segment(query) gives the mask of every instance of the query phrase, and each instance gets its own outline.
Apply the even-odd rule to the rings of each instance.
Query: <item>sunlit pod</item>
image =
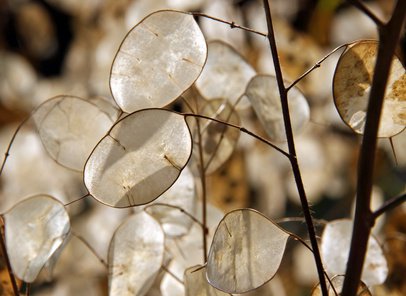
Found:
[[[24,200],[17,204],[10,210],[4,214],[5,222],[5,234],[7,251],[13,271],[17,277],[26,282],[30,283],[34,281],[41,270],[51,257],[61,246],[68,235],[70,230],[70,222],[69,217],[62,203],[50,196],[44,195],[38,195]]]
[[[147,208],[147,212],[160,222],[164,230],[165,234],[171,237],[178,237],[187,233],[192,225],[193,220],[186,216],[181,210],[185,211],[190,214],[194,215],[197,201],[197,197],[194,178],[189,168],[187,166],[182,172],[179,177],[173,185]],[[180,207],[176,208],[170,206]]]
[[[225,42],[216,40],[208,43],[208,55],[206,64],[200,76],[196,81],[196,85],[201,94],[209,100],[213,99],[222,98],[227,99],[233,106],[244,92],[246,87],[246,86],[252,77],[257,74],[251,65],[232,47]],[[250,103],[245,97],[234,107],[239,108],[244,108],[249,107]]]
[[[378,41],[364,40],[348,46],[339,59],[335,72],[333,82],[333,94],[336,107],[343,121],[355,132],[359,134],[363,134],[365,126],[367,109],[368,105],[378,48]],[[385,95],[378,134],[378,137],[391,137],[401,132],[406,127],[406,76],[405,69],[402,65],[399,59],[395,56],[393,59]]]
[[[341,219],[329,222],[326,226],[322,235],[321,249],[324,265],[328,273],[335,275],[345,274],[350,246],[353,221],[348,219]],[[372,235],[369,239],[361,280],[369,286],[378,285],[384,282],[388,273],[388,266],[382,250],[379,244]]]
[[[248,97],[264,129],[272,141],[286,141],[286,136],[280,97],[276,77],[269,75],[257,75],[248,84],[245,95]],[[310,116],[310,111],[308,103],[306,99],[303,95],[297,88],[293,87],[289,92],[288,97],[288,103],[292,127],[294,133],[299,132],[309,120]]]
[[[211,285],[227,293],[243,293],[258,288],[270,280],[274,276],[278,269],[284,253],[289,234],[257,211],[249,209],[240,209],[228,213],[219,224],[213,239],[208,258],[207,265],[207,278]]]
[[[87,161],[84,172],[84,182],[91,195],[102,203],[115,207],[127,207],[149,203],[166,191],[177,179],[188,161],[191,153],[192,143],[190,132],[183,116],[177,113],[161,109],[145,109],[133,113],[118,121],[103,139],[97,145]]]
[[[147,213],[140,212],[129,217],[116,231],[110,244],[108,257],[109,271],[109,295],[114,296],[137,295],[141,296],[146,294],[150,288],[161,267],[164,253],[164,233],[159,223]]]
[[[97,101],[88,101],[77,97],[61,95],[53,98],[45,102],[32,112],[32,117],[42,141],[47,151],[56,162],[62,165],[75,170],[82,171],[85,163],[91,152],[94,147],[112,126],[117,118],[116,108],[112,105],[99,99],[104,105],[96,105]]]
[[[175,11],[166,10],[152,13],[135,26],[126,36],[121,45],[112,64],[110,80],[110,85],[112,94],[117,103],[123,111],[130,113],[144,108],[163,107],[174,100],[193,84],[200,74],[207,58],[207,46],[202,32],[191,14]]]

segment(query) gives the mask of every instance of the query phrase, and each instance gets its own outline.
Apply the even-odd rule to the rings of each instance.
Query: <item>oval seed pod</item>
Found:
[[[194,178],[189,168],[185,167],[176,182],[163,194],[146,208],[146,211],[161,223],[163,229],[166,235],[170,237],[178,237],[186,234],[192,225],[193,220],[188,217],[177,208],[170,207],[175,206],[193,215],[195,214],[196,203],[197,197]]]
[[[164,10],[155,12],[147,16],[128,33],[120,46],[112,65],[110,79],[110,85],[112,94],[117,103],[124,112],[130,113],[144,108],[163,107],[174,100],[193,84],[200,74],[207,58],[207,46],[203,35],[194,19],[193,15],[177,11]]]
[[[159,223],[147,213],[140,212],[131,216],[122,224],[117,229],[110,243],[108,259],[109,269],[109,295],[139,295],[141,296],[146,294],[152,285],[161,267],[164,253],[164,233]]]
[[[210,284],[216,288],[228,293],[244,293],[257,288],[269,281],[274,276],[278,269],[284,253],[289,234],[257,211],[250,209],[240,209],[228,213],[219,224],[214,236],[209,253],[207,264],[207,278]]]
[[[378,41],[367,40],[363,40],[350,45],[345,50],[338,61],[333,80],[333,94],[336,107],[343,121],[355,132],[363,135],[365,124],[367,107],[370,93],[377,53],[378,45]],[[384,100],[378,133],[378,137],[391,137],[399,133],[405,129],[406,123],[406,78],[405,69],[397,57],[394,57],[391,68]]]
[[[53,98],[43,103],[33,111],[32,116],[42,142],[49,155],[58,163],[64,166],[75,170],[82,171],[85,163],[91,152],[94,147],[107,132],[111,127],[117,118],[118,114],[115,107],[107,102],[101,107],[94,103],[77,97],[61,95]]]
[[[145,109],[133,113],[125,117],[116,123],[108,133],[97,145],[90,156],[85,166],[84,175],[84,182],[91,195],[99,201],[113,207],[127,207],[149,203],[168,189],[177,179],[191,156],[192,142],[190,132],[183,116],[171,111],[160,109]]]
[[[28,283],[32,283],[36,278],[41,270],[52,256],[62,245],[69,233],[70,229],[70,220],[63,204],[49,195],[38,195],[24,200],[18,203],[6,213],[4,214],[5,222],[5,234],[7,251],[12,268],[17,277]]]
[[[271,75],[257,75],[248,84],[245,94],[250,100],[256,114],[264,129],[272,141],[286,141],[286,137],[281,104],[276,77]],[[293,87],[289,92],[288,102],[293,132],[298,133],[310,119],[310,110],[307,101],[301,92],[297,88]]]
[[[321,248],[322,258],[326,271],[330,274],[345,274],[348,257],[350,248],[353,222],[349,219],[340,219],[328,222],[322,234]],[[373,236],[369,238],[366,256],[363,268],[363,272],[361,278],[362,281],[369,286],[378,285],[384,282],[388,274],[388,266],[382,250],[379,244]]]
[[[200,76],[196,82],[196,86],[201,94],[206,98],[210,100],[220,98],[227,99],[232,105],[236,104],[241,95],[244,93],[246,86],[252,77],[256,75],[256,73],[252,66],[231,46],[222,41],[216,40],[208,43],[208,55],[206,64]],[[245,97],[234,107],[239,108],[245,108],[249,107],[250,103]]]

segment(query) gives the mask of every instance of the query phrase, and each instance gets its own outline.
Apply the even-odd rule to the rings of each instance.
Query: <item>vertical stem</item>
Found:
[[[398,161],[395,148],[394,146],[393,139],[394,138],[390,137],[389,140],[391,148],[394,158],[396,166],[398,166]]]
[[[196,118],[197,129],[198,135],[199,159],[199,165],[200,177],[202,189],[202,220],[203,228],[202,232],[203,240],[203,257],[204,263],[207,262],[207,200],[206,181],[206,177],[204,161],[203,153],[202,148],[202,139],[200,122],[198,118]]]
[[[199,163],[198,165],[202,190],[202,233],[203,255],[203,263],[207,262],[207,205],[207,201],[206,178],[206,173],[205,169],[202,142],[202,131],[200,123],[199,118],[195,117],[196,123],[198,142],[198,151]],[[198,97],[194,95],[195,107],[196,107],[194,112],[188,102],[187,104],[194,114],[198,112],[200,108],[199,107]],[[187,102],[187,100],[184,101]]]
[[[379,34],[380,40],[369,100],[363,139],[360,152],[360,157],[358,167],[358,173],[356,207],[350,251],[344,283],[342,295],[347,296],[352,296],[356,295],[361,276],[364,261],[371,229],[373,225],[374,218],[370,208],[371,192],[372,188],[376,145],[381,112],[388,78],[392,60],[406,14],[406,1],[399,0],[394,8],[392,17],[386,25],[379,27]]]
[[[276,77],[280,96],[284,122],[290,158],[291,165],[301,202],[302,208],[307,226],[309,237],[313,251],[321,288],[323,295],[328,295],[323,266],[317,241],[316,235],[310,211],[310,209],[305,192],[297,159],[293,135],[288,104],[288,92],[284,85],[282,72],[278,56],[277,48],[274,33],[271,14],[268,0],[263,0],[264,4],[268,29],[268,38],[270,46],[275,69]]]

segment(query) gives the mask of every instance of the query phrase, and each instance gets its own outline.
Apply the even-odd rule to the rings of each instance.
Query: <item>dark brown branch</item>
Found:
[[[406,193],[403,194],[395,197],[386,201],[379,209],[374,212],[373,213],[373,219],[376,220],[379,216],[392,209],[393,209],[401,204],[406,201]]]
[[[310,209],[307,199],[297,159],[295,146],[289,110],[288,103],[288,92],[284,85],[283,78],[274,33],[271,13],[268,0],[263,0],[267,22],[268,32],[268,38],[272,55],[281,102],[283,116],[287,141],[288,145],[291,165],[300,199],[302,207],[313,252],[319,278],[321,289],[323,296],[327,296],[328,292],[324,274],[324,270],[319,249]]]
[[[394,9],[393,14],[388,24],[379,28],[379,35],[380,39],[377,58],[372,83],[368,106],[363,140],[361,147],[358,171],[356,207],[353,229],[350,251],[344,283],[342,296],[355,296],[360,280],[368,242],[372,225],[374,221],[374,216],[370,208],[371,193],[373,181],[373,177],[378,130],[386,86],[395,49],[397,45],[401,30],[406,14],[406,1],[399,0]]]
[[[191,14],[195,16],[199,16],[211,19],[215,21],[220,22],[226,24],[228,24],[232,30],[233,29],[235,28],[239,29],[252,33],[265,37],[267,37],[267,34],[258,31],[247,27],[241,26],[232,21],[228,21],[218,18],[202,13],[196,12],[191,12]]]
[[[369,8],[365,6],[365,4],[358,0],[347,0],[347,2],[348,2],[361,11],[366,15],[379,27],[383,26],[385,24],[372,12],[371,12]]]

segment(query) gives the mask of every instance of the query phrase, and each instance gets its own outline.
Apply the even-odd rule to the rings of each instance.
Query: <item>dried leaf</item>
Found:
[[[133,113],[118,121],[104,138],[97,145],[87,161],[84,172],[84,182],[91,195],[101,202],[114,207],[127,207],[149,203],[168,189],[176,180],[187,163],[191,153],[192,142],[189,129],[182,115],[164,109],[145,109]]]
[[[50,156],[58,163],[69,168],[82,171],[85,163],[95,145],[107,132],[111,127],[117,118],[118,113],[114,117],[114,106],[105,104],[101,107],[94,103],[77,97],[61,95],[53,98],[43,103],[33,112],[32,117],[38,130],[41,140]]]
[[[68,235],[70,230],[70,224],[69,217],[63,205],[57,200],[52,197],[45,195],[39,195],[27,199],[17,204],[4,215],[5,219],[5,233],[7,250],[14,273],[22,280],[30,283],[34,281],[43,267],[51,257],[61,246]]]
[[[248,84],[245,94],[249,99],[261,123],[271,140],[278,141],[286,141],[286,137],[281,104],[276,77],[269,75],[257,75]],[[310,111],[309,106],[304,96],[297,88],[293,87],[289,92],[288,102],[293,132],[296,133],[300,131],[309,120],[310,116]]]
[[[345,274],[351,240],[353,220],[345,219],[330,221],[324,229],[322,237],[321,248],[322,256],[325,267],[328,273],[337,275],[341,274]],[[363,268],[361,280],[369,286],[378,285],[384,282],[387,276],[388,272],[387,262],[385,258],[382,250],[375,238],[371,236],[368,242],[367,252]]]
[[[211,285],[227,293],[243,293],[258,288],[270,280],[274,276],[278,269],[282,259],[289,234],[284,231],[270,220],[258,212],[250,209],[243,209],[233,211],[227,214],[220,223],[215,233],[208,257],[207,268],[207,278]]]
[[[161,267],[164,253],[164,233],[159,223],[148,214],[143,211],[131,216],[116,230],[109,247],[109,295],[118,295],[122,296],[127,295],[145,295],[148,291],[153,283]]]
[[[342,119],[353,131],[359,134],[363,134],[366,118],[366,113],[370,92],[377,52],[378,45],[377,41],[364,40],[348,46],[346,50],[341,56],[337,65],[333,81],[333,92],[335,104]],[[406,78],[405,69],[397,57],[394,56],[386,90],[378,135],[380,137],[391,137],[399,133],[405,129],[406,121]]]
[[[122,43],[113,62],[111,71],[110,84],[113,96],[122,110],[128,113],[151,107],[162,107],[170,103],[191,86],[201,73],[207,56],[207,45],[200,29],[192,15],[182,12],[166,10],[153,13],[146,17],[129,32]]]
[[[201,94],[209,100],[221,98],[227,99],[233,106],[244,92],[246,86],[250,80],[256,73],[250,64],[232,47],[226,43],[217,40],[208,43],[208,55],[206,64],[200,76],[196,81],[196,85]],[[244,108],[249,107],[250,103],[247,99],[244,99],[235,107],[240,108]]]

